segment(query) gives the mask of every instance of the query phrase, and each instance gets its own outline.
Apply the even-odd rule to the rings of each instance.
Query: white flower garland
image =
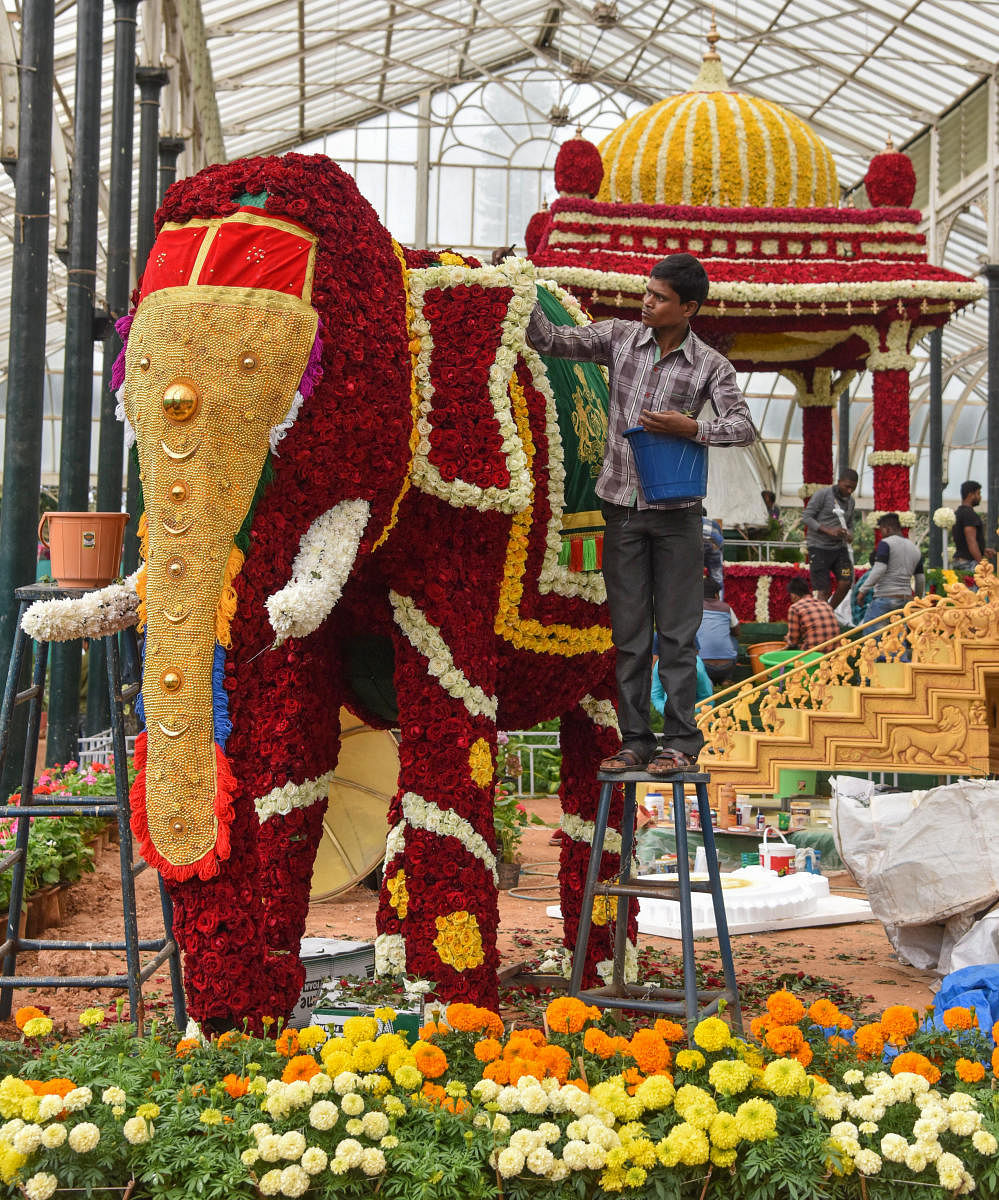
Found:
[[[897,512],[900,523],[903,528],[912,528],[916,522],[916,514],[910,510],[906,510]],[[886,515],[886,511],[874,510],[864,516],[865,523],[870,526],[875,526],[882,516]]]
[[[441,837],[449,836],[457,839],[468,853],[479,860],[497,883],[496,857],[484,839],[469,822],[452,810],[444,810],[413,792],[406,792],[402,798],[402,809],[404,818],[411,828],[424,830]]]
[[[418,608],[412,599],[390,590],[390,597],[396,622],[414,647],[428,662],[428,673],[437,678],[440,685],[450,696],[461,701],[472,716],[485,716],[495,723],[497,713],[498,701],[496,695],[487,695],[484,690],[471,683],[454,662],[451,651],[440,632]]]
[[[125,413],[124,400],[124,382],[115,393],[116,404],[115,411],[116,420],[124,425],[124,447],[127,452],[136,441],[135,432]]]
[[[595,834],[595,822],[585,820],[577,814],[563,813],[560,820],[560,827],[568,838],[592,846]],[[608,826],[605,836],[604,845],[604,852],[619,854],[622,846],[621,832]]]
[[[827,239],[850,235],[867,240],[873,235],[900,232],[916,232],[912,222],[894,221],[879,221],[872,224],[843,221],[837,222],[834,216],[822,222],[811,222],[755,220],[736,222],[706,220],[697,224],[698,231],[730,235],[766,232],[793,234],[815,234]],[[690,221],[591,212],[561,207],[555,215],[556,222],[564,213],[574,224],[586,224],[643,228],[688,233],[691,228]]]
[[[831,280],[827,283],[744,283],[729,281],[712,281],[708,302],[765,303],[821,302],[838,304],[845,301],[897,300],[899,291],[898,280],[859,282]],[[596,291],[629,293],[635,297],[644,293],[647,276],[574,267],[544,266],[545,275],[564,285]],[[985,293],[984,285],[974,282],[963,282],[914,280],[906,283],[906,295],[908,299],[962,300],[971,301],[981,299]]]
[[[757,580],[754,614],[754,620],[758,623],[768,623],[770,619],[770,599],[771,577],[767,575],[760,575]]]
[[[620,733],[620,728],[618,723],[617,714],[612,701],[607,699],[599,700],[588,694],[580,700],[580,706],[593,723],[612,730],[616,733]]]
[[[308,807],[327,796],[330,785],[334,778],[334,771],[329,771],[320,777],[297,784],[289,782],[282,786],[273,789],[265,795],[254,800],[258,820],[262,823],[272,817],[288,815],[293,809]]]
[[[406,822],[402,820],[392,827],[387,836],[385,854],[382,867],[386,868],[392,859],[404,851]]]
[[[953,509],[946,507],[940,507],[934,511],[932,518],[934,524],[939,528],[946,530],[952,529],[956,522],[956,514]]]
[[[391,976],[404,974],[406,970],[406,949],[402,934],[378,934],[375,940],[375,971],[378,976]]]
[[[20,624],[27,635],[37,641],[58,642],[84,638],[103,638],[137,624],[139,599],[135,587],[135,574],[123,581],[85,594],[79,598],[37,601],[28,607]]]
[[[412,465],[412,482],[421,489],[442,499],[454,507],[473,507],[483,511],[522,512],[530,503],[534,484],[527,469],[526,455],[511,411],[508,382],[525,343],[526,327],[535,303],[534,267],[524,259],[507,258],[501,266],[481,268],[443,266],[409,271],[407,277],[414,314],[410,331],[421,340],[413,370],[420,398],[417,428],[420,435]],[[426,289],[460,286],[511,287],[513,292],[502,325],[500,344],[489,370],[488,389],[499,431],[510,481],[508,488],[484,487],[458,479],[446,481],[429,458],[435,394],[430,375],[433,345],[430,323],[422,313]]]
[[[370,504],[364,500],[349,500],[341,502],[317,518],[302,536],[294,563],[290,582],[267,599],[266,605],[278,645],[289,637],[306,637],[320,626],[338,601],[354,563],[370,511]]]
[[[635,942],[629,938],[626,942],[623,969],[623,977],[626,982],[633,982],[637,980],[638,975],[637,947]],[[597,962],[595,969],[605,984],[609,984],[613,976],[613,958]]]
[[[275,455],[279,454],[277,448],[279,443],[287,434],[299,416],[304,399],[300,391],[296,390],[294,398],[288,412],[282,421],[272,427],[269,433],[269,442],[271,450]]]
[[[882,466],[886,465],[910,467],[916,463],[918,456],[916,452],[908,451],[873,451],[867,455],[867,461],[870,466]]]

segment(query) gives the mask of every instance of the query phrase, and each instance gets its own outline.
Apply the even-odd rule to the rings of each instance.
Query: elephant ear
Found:
[[[419,401],[418,436],[411,475],[415,486],[456,506],[511,513],[523,511],[530,503],[532,486],[524,445],[517,424],[510,389],[517,357],[525,345],[525,333],[536,295],[531,265],[510,260],[498,267],[437,266],[409,271],[414,381]]]

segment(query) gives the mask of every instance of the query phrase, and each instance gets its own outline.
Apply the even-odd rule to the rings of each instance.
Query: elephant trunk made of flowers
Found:
[[[404,250],[393,241],[347,175],[325,157],[286,156],[215,165],[170,187],[134,312],[119,324],[125,344],[115,384],[137,456],[143,493],[142,566],[135,580],[145,632],[142,695],[145,729],[137,747],[132,824],[144,855],[162,874],[173,898],[191,1014],[212,1028],[290,1012],[303,984],[298,943],[305,932],[311,871],[338,751],[341,704],[375,725],[380,721],[352,687],[349,661],[366,638],[391,645],[400,735],[400,777],[390,814],[375,953],[379,972],[415,971],[437,981],[443,994],[496,1006],[496,842],[491,821],[497,731],[562,715],[562,903],[567,947],[574,941],[597,796],[596,763],[617,744],[609,631],[600,578],[558,565],[564,472],[555,403],[543,365],[523,335],[539,286],[528,264],[515,260],[487,269],[453,255]],[[587,977],[611,954],[610,920],[595,927]]]

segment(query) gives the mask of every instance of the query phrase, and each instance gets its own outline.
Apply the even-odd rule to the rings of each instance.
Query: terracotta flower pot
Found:
[[[108,585],[119,573],[124,531],[130,515],[120,512],[98,513],[49,511],[42,516],[38,529],[39,538],[50,548],[52,575],[61,587],[96,588]]]
[[[500,890],[508,890],[517,886],[521,869],[520,863],[514,862],[502,862],[497,862],[498,886]]]

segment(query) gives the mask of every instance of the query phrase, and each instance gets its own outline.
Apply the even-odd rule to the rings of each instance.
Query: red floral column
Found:
[[[804,485],[827,485],[833,483],[832,422],[832,409],[830,405],[813,404],[802,408],[803,449],[802,454],[802,476]]]
[[[874,452],[870,457],[874,478],[874,508],[880,512],[907,512],[910,506],[909,471],[912,459],[909,449],[909,373],[904,368],[874,369],[873,376],[873,426]]]

